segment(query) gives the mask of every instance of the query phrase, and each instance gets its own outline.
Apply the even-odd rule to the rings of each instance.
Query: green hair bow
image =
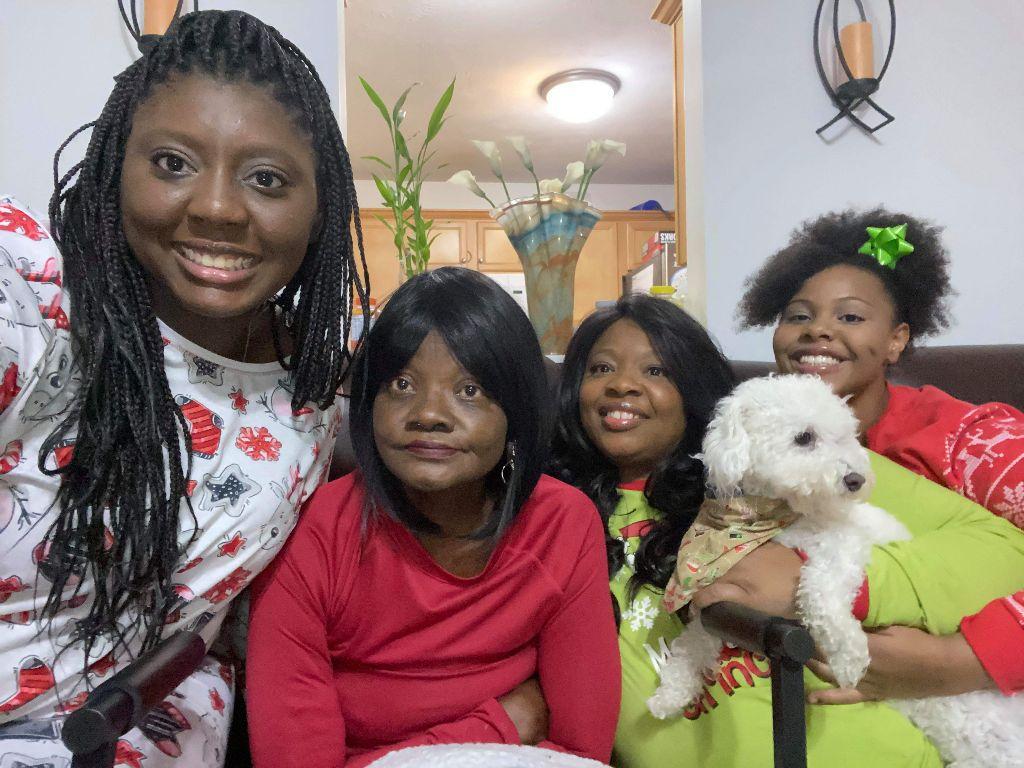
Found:
[[[858,253],[873,257],[880,265],[894,269],[897,262],[904,256],[914,251],[914,246],[905,239],[907,224],[888,227],[866,227],[870,239],[862,245]]]

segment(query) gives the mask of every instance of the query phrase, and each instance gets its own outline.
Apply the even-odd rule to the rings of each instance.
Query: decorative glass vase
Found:
[[[559,193],[549,193],[514,200],[490,212],[491,216],[502,226],[519,258],[524,272],[529,316],[539,338],[542,350],[547,355],[563,355],[573,331],[572,326],[575,272],[580,253],[592,229],[602,216],[601,212],[586,203]]]

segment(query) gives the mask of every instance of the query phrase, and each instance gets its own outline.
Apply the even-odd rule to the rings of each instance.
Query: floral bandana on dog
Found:
[[[722,500],[709,498],[704,501],[696,519],[681,541],[675,570],[666,588],[663,604],[667,611],[674,612],[689,603],[696,591],[711,584],[735,565],[742,557],[770,540],[797,518],[785,502],[758,496],[739,496]]]

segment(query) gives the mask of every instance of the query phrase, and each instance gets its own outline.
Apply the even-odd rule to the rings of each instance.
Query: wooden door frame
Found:
[[[685,169],[685,131],[684,108],[682,96],[682,39],[681,30],[682,0],[660,0],[651,15],[653,20],[671,27],[673,38],[673,124],[673,144],[674,156],[673,167],[676,218],[677,264],[686,264],[686,222]]]
[[[686,264],[688,271],[687,308],[697,319],[707,324],[707,278],[703,205],[703,118],[700,107],[702,99],[701,28],[701,0],[659,0],[650,17],[655,21],[670,26],[673,34],[674,108],[674,176],[676,203],[677,260]]]

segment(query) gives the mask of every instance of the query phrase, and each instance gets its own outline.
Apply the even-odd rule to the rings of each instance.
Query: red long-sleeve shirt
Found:
[[[357,472],[320,488],[309,502],[283,552],[255,585],[248,648],[248,699],[251,745],[257,767],[364,766],[391,750],[421,744],[474,742],[519,743],[516,729],[497,699],[536,674],[550,712],[549,741],[540,745],[604,761],[609,759],[620,702],[620,669],[601,522],[591,502],[580,491],[543,476],[512,526],[504,533],[484,570],[476,577],[461,579],[443,570],[401,524],[382,516],[361,529],[365,490]]]
[[[889,404],[881,418],[867,433],[867,447],[916,472],[967,497],[1024,529],[1024,414],[1009,405],[998,403],[975,405],[961,401],[930,385],[918,389],[889,384]]]
[[[988,674],[997,684],[1003,693],[1008,695],[1024,690],[1024,610],[1024,589],[1014,595],[1005,597],[990,603],[979,613],[964,619],[961,624],[961,631]]]
[[[867,432],[867,447],[903,466],[967,497],[1024,529],[1024,414],[1007,404],[991,403],[977,406],[961,401],[930,385],[918,389],[889,384],[889,404],[881,419]],[[1024,690],[1024,591],[995,601],[977,614],[962,621],[961,630],[986,670],[1004,693]]]

